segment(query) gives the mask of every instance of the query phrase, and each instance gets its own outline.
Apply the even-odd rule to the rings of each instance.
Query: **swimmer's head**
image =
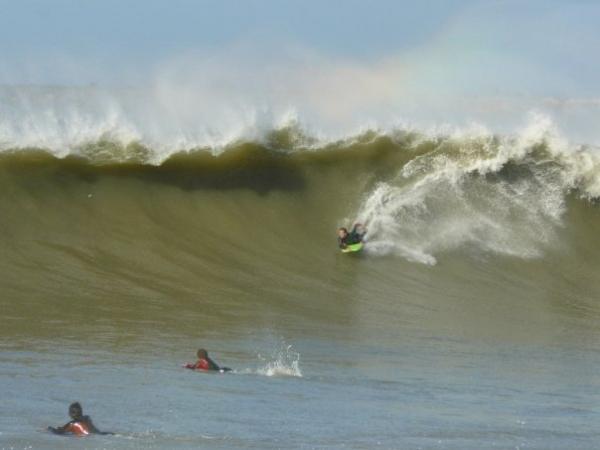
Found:
[[[209,356],[208,355],[206,350],[202,348],[197,351],[197,357],[200,359],[205,359]]]
[[[79,402],[73,402],[69,407],[69,416],[74,420],[80,419],[82,416],[82,408]]]
[[[339,228],[337,232],[339,237],[342,238],[346,237],[348,234],[348,232],[346,228],[342,227],[340,228]]]

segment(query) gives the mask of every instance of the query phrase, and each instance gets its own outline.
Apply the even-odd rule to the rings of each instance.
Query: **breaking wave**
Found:
[[[570,143],[547,116],[532,113],[528,125],[512,134],[498,134],[478,125],[463,129],[448,127],[424,130],[407,127],[365,129],[358,133],[335,137],[312,132],[291,116],[278,125],[275,120],[258,123],[255,119],[248,121],[243,131],[207,133],[206,127],[193,136],[191,124],[178,128],[175,121],[155,124],[160,136],[141,132],[135,122],[143,119],[144,103],[133,93],[123,94],[120,103],[112,103],[106,93],[96,93],[92,87],[78,93],[71,88],[61,93],[54,89],[39,88],[25,91],[3,89],[0,110],[0,182],[5,192],[13,192],[14,226],[28,219],[19,207],[54,190],[57,196],[65,182],[80,186],[87,198],[93,184],[135,181],[154,186],[176,187],[185,192],[248,191],[259,193],[251,213],[260,215],[262,198],[268,193],[281,192],[317,198],[297,213],[310,218],[309,223],[326,221],[333,228],[355,220],[367,224],[367,255],[397,255],[411,261],[432,265],[438,261],[439,255],[459,250],[527,259],[542,257],[547,250],[562,245],[558,232],[564,227],[570,197],[586,203],[591,209],[600,195],[600,154],[595,147]],[[96,122],[98,109],[108,112],[103,122]],[[80,208],[67,198],[62,208]],[[117,201],[129,197],[123,186]],[[308,225],[296,233],[314,233]],[[122,106],[129,95],[131,107]],[[344,207],[331,210],[331,202]],[[33,185],[45,186],[38,192]]]

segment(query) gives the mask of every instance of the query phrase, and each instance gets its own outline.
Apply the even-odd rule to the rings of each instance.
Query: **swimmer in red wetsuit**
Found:
[[[113,434],[108,432],[102,432],[95,427],[90,417],[88,416],[84,416],[80,403],[76,402],[69,405],[69,416],[73,419],[62,427],[48,427],[48,430],[55,434],[61,434],[59,435],[70,434],[80,436],[86,436],[90,434],[104,434],[102,435]]]
[[[226,367],[219,367],[208,355],[206,349],[199,349],[197,352],[198,361],[195,363],[189,363],[184,365],[185,368],[196,370],[209,371],[227,372],[232,370]]]

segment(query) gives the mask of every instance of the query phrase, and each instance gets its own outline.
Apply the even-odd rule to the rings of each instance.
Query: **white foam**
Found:
[[[575,187],[583,197],[597,197],[600,193],[600,166],[597,153],[569,145],[548,117],[536,112],[518,136],[501,138],[485,133],[465,134],[441,140],[439,147],[410,161],[400,170],[395,179],[380,183],[366,196],[356,216],[368,226],[369,251],[374,254],[394,253],[409,260],[433,265],[440,253],[461,248],[474,248],[481,251],[523,258],[533,258],[541,256],[547,248],[556,242],[556,229],[562,225],[566,197]],[[542,145],[547,155],[546,159],[539,153]],[[511,163],[510,173],[500,174]]]
[[[256,373],[270,377],[284,376],[291,377],[302,377],[302,373],[300,369],[300,355],[298,352],[294,351],[291,345],[287,345],[274,352],[270,357],[266,358],[266,363],[264,366],[256,370]],[[263,357],[259,356],[259,358],[264,359]]]

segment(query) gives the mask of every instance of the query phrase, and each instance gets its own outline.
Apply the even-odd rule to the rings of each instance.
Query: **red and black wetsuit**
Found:
[[[213,361],[209,357],[205,358],[200,358],[197,362],[193,364],[189,363],[185,365],[186,368],[195,370],[214,371],[219,371],[220,367]]]
[[[91,430],[87,423],[80,421],[72,421],[65,425],[65,433],[71,433],[78,436],[85,436],[90,434]]]
[[[49,430],[56,434],[71,434],[77,436],[86,436],[93,433],[98,434],[111,434],[109,433],[103,433],[98,430],[94,425],[90,417],[88,416],[83,416],[79,419],[73,420],[69,422],[63,426],[57,428],[49,427]]]

